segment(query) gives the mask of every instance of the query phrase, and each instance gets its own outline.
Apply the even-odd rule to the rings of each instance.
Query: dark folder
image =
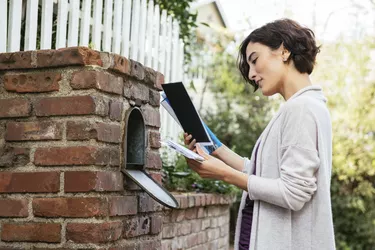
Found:
[[[162,87],[176,116],[185,132],[192,135],[195,140],[203,145],[210,145],[212,144],[207,133],[195,108],[182,82],[178,82],[172,83],[163,84]]]

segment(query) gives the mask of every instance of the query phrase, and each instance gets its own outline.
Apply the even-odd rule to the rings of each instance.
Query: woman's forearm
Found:
[[[239,155],[224,145],[219,148],[215,150],[212,154],[212,155],[226,163],[226,164],[239,171],[242,171],[244,166],[244,158]]]
[[[223,176],[222,180],[230,184],[234,185],[243,190],[248,192],[247,185],[249,176],[245,173],[238,171],[234,169],[230,169],[230,171],[227,171],[225,175]]]

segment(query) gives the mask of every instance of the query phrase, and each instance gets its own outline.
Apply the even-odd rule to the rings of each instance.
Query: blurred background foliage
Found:
[[[339,42],[332,44],[323,44],[322,51],[318,58],[318,63],[312,77],[315,84],[322,85],[328,100],[328,105],[332,116],[333,142],[333,163],[331,191],[337,249],[374,249],[375,245],[375,80],[369,51],[374,51],[375,43],[373,39],[369,38],[355,43],[347,43]],[[264,98],[259,91],[254,92],[252,87],[243,81],[236,67],[236,56],[223,50],[215,54],[213,62],[208,68],[209,72],[207,80],[208,87],[215,97],[217,109],[214,113],[208,108],[201,111],[204,120],[223,143],[242,156],[250,157],[254,144],[272,116],[282,102],[280,98]],[[201,179],[198,175],[190,170],[183,157],[179,157],[178,161],[172,171],[190,173],[188,177],[174,176],[174,183],[167,186],[171,190],[182,190],[202,192],[215,192],[240,196],[241,191],[235,187],[218,181]],[[237,214],[238,204],[232,207]]]
[[[332,175],[331,188],[332,205],[337,249],[375,249],[375,71],[373,66],[375,61],[375,37],[369,35],[360,38],[350,40],[342,38],[322,43],[321,53],[317,56],[317,64],[312,75],[313,84],[321,85],[328,100],[328,105],[332,119],[333,141]],[[250,156],[257,139],[283,101],[280,97],[265,98],[260,91],[254,92],[253,88],[242,79],[236,65],[238,46],[242,39],[222,32],[216,37],[210,37],[210,47],[195,42],[190,47],[188,54],[198,56],[204,54],[202,50],[211,55],[210,63],[205,66],[207,76],[203,90],[210,93],[216,102],[211,105],[200,105],[199,110],[202,118],[223,143],[240,155],[246,157]],[[170,191],[189,192],[213,192],[240,196],[242,191],[235,187],[219,181],[203,179],[189,169],[183,157],[179,157],[177,161],[173,166],[164,164],[164,184]],[[238,203],[233,204],[231,213],[235,217],[238,211]],[[192,83],[189,92],[197,94],[197,90]],[[200,93],[201,103],[206,98],[204,93]],[[356,9],[362,11],[365,9],[358,5]],[[374,7],[365,11],[375,11]],[[189,70],[194,71],[194,67]]]

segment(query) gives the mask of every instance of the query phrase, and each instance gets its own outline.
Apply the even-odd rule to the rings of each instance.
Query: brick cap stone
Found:
[[[177,209],[185,209],[191,207],[198,207],[212,205],[222,205],[234,203],[236,200],[236,196],[234,195],[224,195],[209,193],[172,193],[172,194],[178,202],[179,204],[179,208]],[[164,210],[168,210],[169,208],[164,207]]]
[[[164,75],[136,61],[130,60],[127,58],[117,54],[106,52],[102,52],[91,49],[87,47],[78,46],[76,47],[72,47],[56,49],[29,51],[24,51],[5,53],[0,53],[0,72],[6,70],[34,69],[39,68],[51,68],[73,66],[98,66],[123,75],[129,77],[142,81],[152,88],[158,91],[163,91],[161,85],[164,84]]]

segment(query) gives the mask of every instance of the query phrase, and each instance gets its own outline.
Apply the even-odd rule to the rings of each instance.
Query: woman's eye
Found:
[[[258,58],[257,58],[253,60],[252,63],[255,65],[256,62]]]

